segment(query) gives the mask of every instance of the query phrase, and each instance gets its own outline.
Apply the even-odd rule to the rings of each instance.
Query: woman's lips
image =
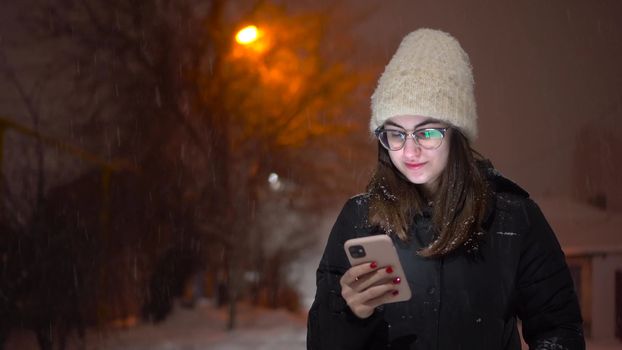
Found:
[[[417,170],[423,167],[427,162],[422,162],[424,163],[404,163],[407,168],[411,170]]]

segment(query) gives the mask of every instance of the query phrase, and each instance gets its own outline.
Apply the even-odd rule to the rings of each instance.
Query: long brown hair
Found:
[[[424,207],[431,202],[433,210],[432,219],[435,238],[428,246],[419,251],[419,255],[426,257],[437,257],[446,255],[473,240],[473,236],[479,234],[490,194],[484,176],[478,167],[476,159],[481,156],[471,148],[468,141],[458,129],[452,128],[448,139],[450,146],[447,165],[440,176],[438,188],[432,198],[427,198],[420,185],[416,185],[407,180],[392,163],[388,151],[378,143],[378,162],[377,167],[367,187],[367,191],[370,195],[369,222],[390,235],[395,235],[404,241],[408,241],[408,230],[417,214],[421,214]]]

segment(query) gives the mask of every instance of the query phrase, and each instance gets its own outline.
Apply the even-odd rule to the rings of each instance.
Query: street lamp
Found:
[[[250,44],[254,42],[258,39],[259,35],[259,31],[257,27],[253,25],[250,25],[245,27],[238,31],[235,38],[236,40],[239,44],[246,45]]]
[[[273,191],[277,191],[281,189],[282,185],[279,175],[273,172],[269,174],[268,181],[270,187]]]
[[[270,44],[269,36],[266,33],[265,28],[260,28],[254,25],[248,25],[237,32],[235,36],[235,40],[238,45],[234,50],[234,57],[252,57],[256,55],[248,56],[249,52],[257,54],[262,54],[269,48]]]

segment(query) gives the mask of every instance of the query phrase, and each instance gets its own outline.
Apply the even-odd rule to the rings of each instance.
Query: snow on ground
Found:
[[[283,310],[271,310],[254,308],[246,304],[240,304],[238,308],[239,317],[236,329],[230,332],[226,330],[227,318],[227,308],[217,309],[210,306],[198,307],[192,310],[177,307],[175,311],[165,322],[159,325],[141,325],[132,329],[111,333],[89,345],[88,349],[97,350],[145,350],[149,349],[160,350],[183,350],[206,349],[229,350],[258,349],[272,349],[276,350],[285,349],[305,349],[306,325],[306,316],[302,314],[293,314]]]
[[[226,331],[227,317],[227,307],[219,309],[209,305],[198,306],[193,309],[176,307],[171,315],[161,324],[142,324],[126,329],[109,330],[105,333],[87,333],[85,350],[197,350],[202,349],[229,350],[299,350],[306,349],[306,315],[302,313],[296,314],[283,310],[271,310],[252,307],[247,304],[239,304],[238,308],[239,316],[236,329],[232,331]],[[20,331],[12,335],[6,345],[5,350],[38,350],[34,336],[31,332]],[[76,340],[72,338],[67,350],[80,349]]]

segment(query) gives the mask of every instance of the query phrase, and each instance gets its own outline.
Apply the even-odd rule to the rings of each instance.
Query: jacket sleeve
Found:
[[[580,310],[572,279],[560,246],[552,230],[537,205],[532,200],[527,200],[525,207],[528,225],[522,244],[518,273],[518,314],[522,322],[523,336],[530,349],[541,350],[549,349],[572,350],[581,350],[585,349]]]
[[[382,331],[383,318],[378,309],[368,319],[360,319],[353,314],[342,297],[339,281],[342,275],[350,266],[344,251],[343,244],[347,238],[355,237],[359,220],[365,213],[361,212],[361,206],[351,199],[344,207],[332,229],[323,255],[317,270],[317,288],[315,298],[308,315],[307,339],[307,349],[313,350],[344,349],[377,349],[385,346],[380,346],[378,333]]]

